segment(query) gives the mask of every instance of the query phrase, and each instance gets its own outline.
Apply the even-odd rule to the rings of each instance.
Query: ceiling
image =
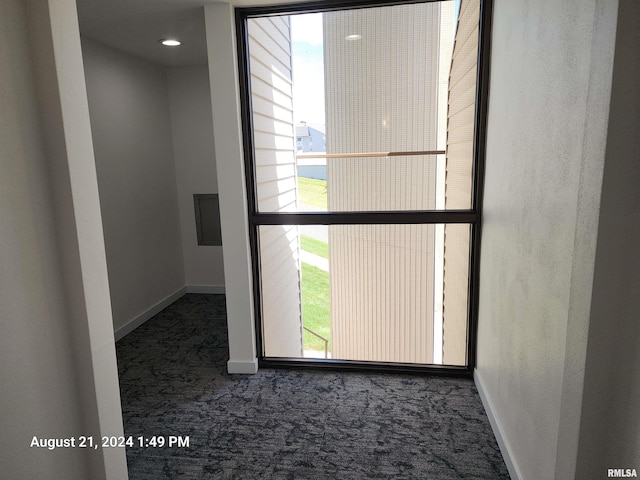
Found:
[[[171,66],[202,65],[207,63],[205,26],[203,5],[217,2],[214,0],[77,0],[77,5],[81,35],[102,44],[160,65]],[[228,3],[240,6],[250,6],[282,3],[282,1],[264,0],[233,0]],[[159,41],[168,37],[180,39],[184,45],[172,48],[162,46]]]

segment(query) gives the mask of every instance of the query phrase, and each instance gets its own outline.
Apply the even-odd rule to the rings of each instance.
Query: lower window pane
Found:
[[[470,226],[465,224],[422,224],[418,225],[359,225],[259,226],[263,346],[265,357],[316,358],[426,364],[466,365],[468,318],[469,250]]]

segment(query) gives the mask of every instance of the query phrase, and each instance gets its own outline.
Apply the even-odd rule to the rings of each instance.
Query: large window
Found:
[[[307,363],[361,367],[412,368],[463,373],[470,373],[475,361],[475,325],[486,82],[487,3],[477,0],[365,5],[331,4],[327,8],[299,5],[277,8],[239,9],[237,22],[244,107],[243,113],[248,200],[261,363]]]

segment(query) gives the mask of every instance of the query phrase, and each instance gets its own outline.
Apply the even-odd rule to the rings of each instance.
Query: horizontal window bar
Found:
[[[384,6],[403,5],[409,4],[438,2],[443,0],[315,0],[308,2],[299,2],[283,5],[274,5],[236,8],[236,17],[242,19],[272,16],[280,16],[285,12],[290,15],[309,13],[317,13],[330,12],[339,10],[365,8],[372,8]]]
[[[478,213],[471,210],[452,210],[450,211],[395,211],[373,212],[316,212],[294,213],[257,213],[248,216],[250,223],[254,225],[321,225],[344,224],[413,224],[460,223],[473,224],[478,221]]]
[[[382,362],[324,359],[306,359],[274,357],[262,357],[259,360],[259,368],[315,368],[322,369],[326,368],[334,370],[369,371],[394,373],[425,374],[458,377],[472,377],[472,370],[467,366],[438,365],[432,364],[412,364]]]
[[[386,152],[347,153],[300,153],[296,154],[296,159],[319,158],[358,158],[381,157],[406,156],[433,155],[442,155],[447,152],[443,150],[430,150],[428,151],[408,151]]]

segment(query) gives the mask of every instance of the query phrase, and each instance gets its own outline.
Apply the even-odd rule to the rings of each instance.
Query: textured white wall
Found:
[[[167,68],[170,103],[173,147],[177,185],[185,276],[185,282],[188,287],[216,287],[220,289],[224,287],[224,277],[222,251],[222,246],[198,246],[193,199],[193,194],[203,194],[218,193],[213,136],[212,114],[208,70],[206,66]]]
[[[637,404],[640,397],[640,322],[637,315],[640,310],[640,255],[637,250],[640,243],[640,136],[638,130],[640,123],[640,36],[640,3],[633,0],[620,0],[610,111],[594,280],[585,378],[577,478],[587,478],[591,475],[604,479],[608,468],[640,468],[640,409]]]
[[[477,376],[512,462],[512,473],[526,479],[574,478],[580,406],[593,267],[610,84],[611,54],[614,39],[616,3],[597,0],[550,1],[496,0],[494,12],[481,268]]]
[[[114,328],[119,328],[184,286],[184,267],[182,253],[167,81],[164,68],[134,58],[90,41],[83,39],[83,50],[101,205],[106,247],[114,322]]]

